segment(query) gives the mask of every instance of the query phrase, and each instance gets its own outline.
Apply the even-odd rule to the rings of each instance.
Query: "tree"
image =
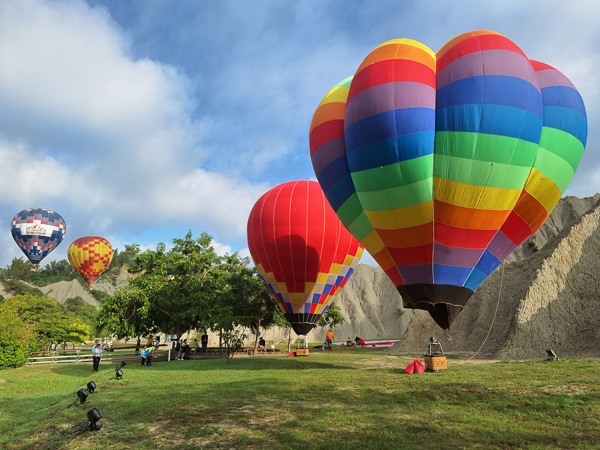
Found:
[[[72,298],[67,298],[63,304],[63,308],[67,314],[67,315],[81,319],[81,321],[89,325],[92,325],[95,319],[97,314],[97,310],[94,306],[87,303],[85,301],[82,297],[78,296]]]
[[[332,302],[328,308],[323,315],[319,318],[318,325],[320,327],[328,327],[333,330],[337,325],[345,324],[347,321],[346,317],[341,314],[341,308],[337,306],[335,302]]]
[[[226,294],[227,302],[234,307],[239,321],[239,325],[249,328],[255,335],[254,352],[255,355],[261,327],[267,329],[274,325],[275,316],[279,307],[266,286],[256,267],[248,267],[250,262],[248,257],[235,262],[238,264],[234,269],[230,271],[230,275],[228,284],[229,288]]]
[[[52,299],[42,296],[27,294],[22,294],[6,299],[0,306],[0,346],[10,346],[15,355],[19,354],[18,346],[13,345],[17,341],[31,348],[48,346],[52,343],[75,342],[83,342],[89,335],[90,327],[78,319],[67,315],[59,304]]]
[[[212,237],[205,233],[194,239],[190,230],[184,239],[173,239],[174,247],[168,252],[164,244],[158,244],[156,250],[149,250],[135,255],[127,272],[138,275],[130,281],[128,287],[120,289],[113,295],[102,300],[98,317],[98,325],[120,337],[141,335],[159,332],[173,332],[180,336],[193,328],[208,329],[215,329],[215,313],[220,309],[221,294],[228,289],[229,270],[240,258],[231,255],[219,256],[211,245]]]

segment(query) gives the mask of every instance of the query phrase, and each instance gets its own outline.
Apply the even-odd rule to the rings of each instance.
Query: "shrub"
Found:
[[[24,365],[27,361],[31,352],[29,344],[25,344],[13,339],[0,341],[0,370],[8,368],[18,367]]]

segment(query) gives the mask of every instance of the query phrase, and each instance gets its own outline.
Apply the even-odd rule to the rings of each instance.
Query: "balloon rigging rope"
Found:
[[[500,288],[499,290],[497,303],[492,322],[489,329],[487,334],[483,342],[479,348],[471,358],[467,359],[467,361],[469,361],[473,359],[479,352],[482,349],[486,342],[490,334],[495,321],[495,319],[497,312],[498,308],[502,290],[504,273],[504,265],[502,265],[502,272]]]

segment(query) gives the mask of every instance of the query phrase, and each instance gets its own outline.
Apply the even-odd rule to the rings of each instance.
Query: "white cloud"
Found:
[[[58,202],[56,209],[83,234],[118,234],[114,228],[133,224],[142,228],[170,224],[186,228],[191,223],[199,223],[202,229],[211,226],[227,237],[242,233],[251,207],[256,199],[269,188],[266,183],[255,185],[200,168],[206,152],[198,142],[213,124],[208,120],[197,123],[191,117],[197,102],[187,75],[173,66],[146,59],[133,59],[130,40],[103,8],[91,8],[81,1],[59,1],[25,0],[0,2],[0,164],[0,214],[7,216],[32,205],[49,207]],[[0,260],[6,262],[7,252]]]

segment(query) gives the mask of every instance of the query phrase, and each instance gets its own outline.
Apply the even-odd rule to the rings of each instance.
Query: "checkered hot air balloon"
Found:
[[[113,256],[113,250],[111,245],[106,239],[95,236],[87,236],[75,240],[70,246],[68,250],[68,259],[73,268],[87,281],[90,290],[92,290],[91,284],[102,274],[109,265]]]
[[[321,188],[342,222],[374,257],[401,293],[405,307],[427,310],[440,326],[447,329],[481,283],[518,247],[544,223],[570,182],[582,157],[587,137],[587,120],[583,100],[573,85],[561,72],[543,63],[528,59],[521,49],[506,37],[492,31],[476,31],[456,36],[436,54],[421,43],[407,39],[392,40],[377,47],[366,58],[352,77],[344,80],[327,93],[314,114],[309,133],[311,160]]]
[[[265,193],[253,207],[248,222],[248,242],[251,255],[261,275],[295,332],[300,335],[306,335],[314,326],[355,270],[364,248],[346,229],[328,203],[318,183],[309,181],[296,181],[282,184]]]
[[[63,218],[57,213],[51,210],[43,208],[29,208],[18,213],[13,219],[11,225],[11,233],[15,241],[33,265],[31,270],[35,271],[40,261],[59,245],[62,241],[66,233],[66,224]]]

